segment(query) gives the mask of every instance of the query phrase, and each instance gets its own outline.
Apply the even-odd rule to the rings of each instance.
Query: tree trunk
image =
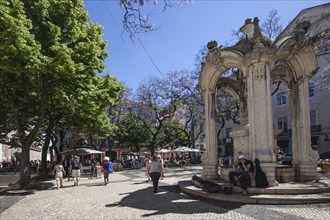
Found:
[[[49,122],[49,124],[46,130],[46,135],[45,142],[42,148],[41,169],[42,174],[44,175],[48,174],[47,163],[47,154],[51,138],[52,132],[53,126],[54,128],[55,120],[53,119],[52,118]]]
[[[49,146],[49,140],[47,144],[47,138],[46,136],[46,141],[42,148],[42,153],[41,157],[42,155],[41,162],[41,172],[44,176],[45,175],[48,173],[47,164],[47,154]]]
[[[30,145],[25,145],[27,146],[22,146],[21,163],[20,180],[20,188],[23,189],[29,189],[31,188],[30,181]]]

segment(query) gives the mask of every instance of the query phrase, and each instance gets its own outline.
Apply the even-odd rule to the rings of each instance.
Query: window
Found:
[[[287,103],[287,97],[285,93],[284,92],[280,92],[282,93],[277,94],[277,106],[279,106],[286,105]]]
[[[288,117],[286,116],[282,117],[277,118],[278,129],[281,129],[285,134],[288,128]]]
[[[309,98],[316,96],[315,95],[315,87],[314,83],[309,83]]]
[[[317,119],[316,110],[312,110],[311,112],[310,110],[310,125],[312,126],[317,125]]]

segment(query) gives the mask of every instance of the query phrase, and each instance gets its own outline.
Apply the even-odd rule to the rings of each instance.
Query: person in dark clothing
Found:
[[[266,174],[262,171],[260,164],[260,162],[258,158],[256,158],[255,161],[256,170],[255,179],[256,186],[260,188],[265,188],[269,186],[269,182],[268,182]]]
[[[254,174],[254,166],[252,161],[251,160],[247,160],[245,156],[243,155],[239,155],[239,161],[240,161],[237,167],[232,166],[235,170],[229,172],[229,176],[230,184],[237,186],[237,183],[235,178],[236,176],[239,178],[240,182],[240,187],[244,190],[243,193],[247,193],[247,186],[251,186],[251,180]]]

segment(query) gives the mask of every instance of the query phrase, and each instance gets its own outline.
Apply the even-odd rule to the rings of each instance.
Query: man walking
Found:
[[[82,165],[80,161],[79,160],[77,155],[75,155],[73,160],[72,161],[70,165],[70,171],[72,175],[72,177],[74,181],[74,186],[78,186],[79,184],[80,177],[82,168]]]

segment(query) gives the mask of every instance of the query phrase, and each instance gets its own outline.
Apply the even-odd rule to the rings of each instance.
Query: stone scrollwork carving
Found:
[[[254,78],[259,81],[262,80],[266,79],[265,78],[265,73],[262,68],[255,68],[255,71]]]
[[[317,150],[310,149],[309,154],[309,160],[312,161],[317,161],[319,157],[319,155],[317,151]]]
[[[215,66],[217,69],[221,70],[222,65],[223,67],[223,62],[221,58],[221,51],[220,49],[216,49],[211,55],[206,58],[207,62]]]
[[[290,67],[283,61],[277,61],[275,64],[274,68],[271,71],[271,78],[273,83],[279,82],[282,81],[286,82],[288,85],[292,78],[292,73]]]
[[[309,39],[306,35],[308,29],[311,25],[312,24],[308,21],[304,21],[304,22],[298,24],[295,29],[294,34],[294,38],[295,36],[296,43],[292,49],[292,54],[297,54],[303,47],[308,45]]]

